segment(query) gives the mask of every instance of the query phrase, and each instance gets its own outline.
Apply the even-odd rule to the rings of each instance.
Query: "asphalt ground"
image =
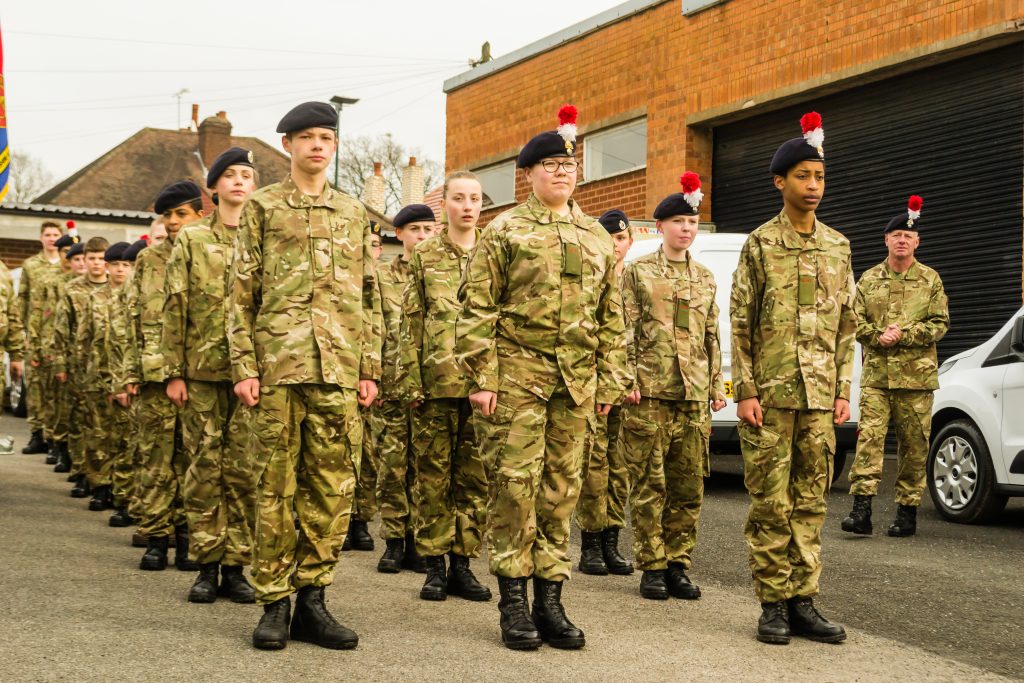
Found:
[[[588,634],[585,650],[565,653],[545,646],[536,652],[511,652],[500,645],[496,603],[472,603],[452,598],[440,604],[418,600],[421,574],[382,575],[374,570],[383,544],[374,552],[345,552],[327,596],[332,613],[362,636],[358,649],[340,653],[297,642],[280,652],[254,651],[249,642],[261,608],[222,601],[196,606],[185,600],[194,575],[173,570],[145,573],[137,568],[142,551],[130,547],[130,530],[107,527],[108,513],[88,512],[85,500],[70,499],[64,475],[54,474],[39,455],[19,455],[28,435],[23,421],[3,416],[0,431],[14,433],[19,454],[0,457],[0,564],[8,617],[0,628],[0,681],[239,681],[342,680],[653,681],[676,680],[969,681],[1024,677],[1024,632],[1021,628],[1024,505],[1012,503],[998,526],[963,527],[941,522],[928,506],[922,510],[917,538],[849,538],[837,529],[848,504],[844,491],[834,491],[825,538],[822,611],[847,626],[849,637],[843,645],[821,645],[798,639],[786,647],[761,645],[753,637],[759,609],[751,591],[742,532],[746,503],[740,476],[717,472],[709,482],[693,576],[705,593],[700,602],[641,600],[637,591],[639,577],[593,577],[575,573],[563,596],[570,616]],[[496,594],[496,583],[478,559],[473,567]],[[894,507],[882,505],[875,528],[886,526]]]

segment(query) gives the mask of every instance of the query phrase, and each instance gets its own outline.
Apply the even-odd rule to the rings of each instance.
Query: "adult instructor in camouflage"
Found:
[[[380,342],[373,319],[381,313],[375,282],[369,221],[363,204],[329,186],[325,173],[337,146],[337,113],[328,103],[308,102],[293,108],[277,125],[285,150],[291,154],[291,174],[282,181],[253,192],[241,215],[229,288],[229,344],[235,392],[244,405],[235,415],[247,427],[256,489],[253,585],[265,612],[253,634],[253,646],[262,649],[283,649],[290,637],[334,649],[352,649],[358,644],[358,635],[336,621],[326,608],[323,589],[331,583],[349,520],[361,450],[362,423],[357,406],[368,407],[376,397],[380,368]],[[295,613],[291,614],[290,595],[298,592]]]
[[[925,469],[930,440],[933,394],[938,385],[937,345],[949,328],[948,302],[939,273],[916,260],[914,255],[920,241],[918,232],[923,199],[911,195],[907,209],[891,219],[885,228],[885,241],[888,251],[887,260],[863,273],[856,290],[857,338],[865,351],[861,382],[859,433],[856,456],[849,475],[854,503],[850,515],[841,522],[844,532],[872,534],[871,503],[882,475],[885,440],[891,416],[894,422],[898,441],[896,492],[897,512],[895,521],[888,529],[888,536],[903,537],[916,534],[916,514],[925,484]]]
[[[800,119],[805,134],[780,145],[769,168],[785,205],[781,213],[750,234],[742,249],[731,292],[732,377],[736,391],[745,484],[751,499],[745,530],[755,591],[763,607],[756,636],[761,642],[787,644],[794,633],[821,642],[841,642],[846,636],[844,629],[822,617],[813,604],[821,569],[821,536],[835,448],[835,426],[848,420],[856,322],[853,310],[853,280],[849,240],[816,219],[815,213],[826,186],[821,116],[813,112]]]
[[[567,105],[559,112],[560,130],[538,134],[523,147],[517,161],[533,191],[527,201],[495,218],[481,236],[469,260],[459,295],[462,306],[456,326],[456,353],[471,381],[470,401],[477,413],[481,458],[492,465],[488,507],[491,570],[499,579],[502,639],[511,649],[534,649],[543,641],[560,648],[581,648],[585,636],[566,616],[561,601],[562,584],[570,577],[569,522],[580,491],[585,435],[595,408],[603,415],[623,399],[628,385],[624,328],[612,243],[604,228],[570,199],[577,180],[575,108]],[[534,600],[532,615],[528,610],[526,583],[533,576]]]

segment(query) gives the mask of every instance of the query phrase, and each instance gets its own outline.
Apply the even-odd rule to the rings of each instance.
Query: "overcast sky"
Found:
[[[192,103],[200,104],[200,119],[225,109],[237,135],[256,135],[276,145],[275,125],[284,112],[299,102],[339,95],[361,99],[342,114],[342,135],[372,135],[391,131],[399,142],[441,162],[444,152],[445,79],[468,69],[467,60],[479,56],[481,44],[489,39],[495,58],[616,5],[622,0],[590,0],[580,3],[558,3],[545,0],[494,2],[487,0],[372,0],[301,3],[262,0],[149,2],[109,0],[97,3],[63,0],[4,0],[1,11],[9,143],[40,158],[58,180],[81,168],[142,127],[176,128],[178,124],[177,90],[190,89],[181,98],[181,121],[188,123]]]

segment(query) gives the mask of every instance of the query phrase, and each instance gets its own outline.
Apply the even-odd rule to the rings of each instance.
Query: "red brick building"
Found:
[[[514,157],[532,134],[555,127],[557,107],[568,101],[578,107],[583,175],[575,197],[589,214],[620,207],[634,219],[648,219],[661,198],[674,191],[683,170],[698,171],[704,182],[703,220],[720,231],[750,232],[781,208],[767,169],[772,152],[785,139],[799,136],[799,115],[814,108],[824,116],[829,185],[820,214],[824,220],[851,237],[858,273],[885,258],[881,231],[887,219],[901,210],[911,192],[925,196],[922,261],[939,268],[951,294],[954,324],[942,350],[946,354],[977,343],[996,330],[1021,304],[1024,181],[1024,0],[633,0],[447,80],[447,168],[469,168],[484,176],[488,219],[527,195],[523,174],[514,171]],[[964,259],[964,241],[972,231],[985,240],[973,242],[972,259]]]

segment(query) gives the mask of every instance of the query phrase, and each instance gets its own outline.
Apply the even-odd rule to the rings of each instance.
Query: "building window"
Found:
[[[592,181],[640,169],[646,167],[647,135],[646,119],[641,119],[616,127],[589,134],[584,139],[585,180]]]
[[[514,159],[510,161],[472,171],[479,177],[483,192],[483,209],[515,203],[515,176],[516,168]]]

